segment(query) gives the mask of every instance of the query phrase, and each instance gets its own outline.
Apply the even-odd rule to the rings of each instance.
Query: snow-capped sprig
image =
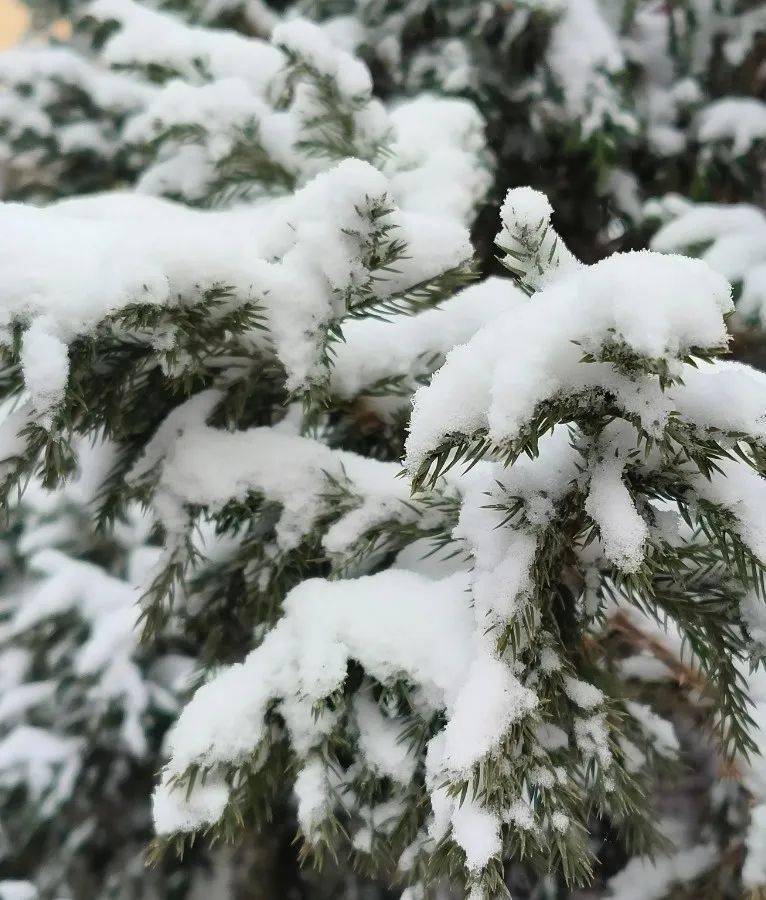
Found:
[[[327,390],[333,342],[341,340],[343,320],[416,312],[445,298],[472,276],[466,229],[450,220],[401,213],[386,200],[387,179],[366,163],[349,159],[293,194],[260,207],[217,213],[194,212],[166,202],[134,195],[102,196],[40,210],[7,205],[0,212],[18,237],[14,253],[6,253],[2,285],[7,359],[5,395],[27,389],[28,403],[2,425],[8,439],[4,496],[40,464],[48,486],[65,476],[74,464],[67,435],[101,429],[116,440],[153,431],[180,398],[208,386],[222,386],[234,410],[254,391],[264,391],[278,405],[289,395],[303,397],[310,406],[320,403]],[[152,386],[151,399],[132,393],[137,385]],[[423,243],[440,234],[438,246]],[[93,379],[94,361],[101,375]],[[106,282],[98,273],[111,271]]]
[[[332,44],[323,31],[306,20],[296,19],[280,24],[273,33],[272,43],[283,55],[283,65],[270,84],[255,89],[244,76],[219,78],[201,84],[175,79],[166,83],[146,108],[126,125],[124,140],[132,150],[147,153],[154,158],[139,180],[139,190],[203,205],[227,205],[236,200],[288,192],[334,162],[350,157],[380,162],[390,129],[388,116],[381,103],[372,99],[370,77],[363,64]],[[254,49],[264,42],[251,39]]]
[[[152,85],[137,78],[108,70],[65,47],[46,47],[30,45],[5,51],[0,57],[0,83],[5,88],[0,105],[0,145],[2,149],[4,172],[3,196],[13,199],[47,200],[61,195],[110,188],[117,181],[133,177],[136,163],[125,154],[120,130],[126,117],[143,108],[156,91]]]
[[[496,237],[496,245],[506,255],[500,260],[523,291],[529,296],[556,276],[580,265],[551,226],[552,208],[545,194],[528,187],[510,189],[501,208],[502,231]]]
[[[238,614],[243,617],[251,606],[260,622],[276,620],[281,598],[293,585],[288,578],[327,565],[334,574],[360,574],[416,539],[446,540],[454,520],[457,501],[454,491],[445,490],[413,499],[396,463],[382,462],[328,447],[323,442],[300,436],[288,421],[277,427],[259,427],[231,432],[205,424],[222,402],[224,394],[210,390],[199,393],[170,413],[126,477],[130,493],[151,507],[165,536],[165,550],[141,605],[149,636],[165,621],[177,593],[189,582],[193,593],[225,592],[225,585],[243,582],[246,586]],[[209,521],[228,552],[217,551],[212,577],[193,538],[201,519]],[[240,535],[243,519],[250,521],[246,532]]]
[[[407,572],[389,571],[365,578],[331,582],[312,579],[296,587],[286,599],[284,617],[245,662],[229,669],[201,689],[178,722],[171,743],[171,760],[154,800],[158,832],[168,841],[209,825],[218,834],[238,808],[238,786],[269,766],[271,747],[289,737],[291,749],[303,767],[318,755],[326,760],[334,776],[296,780],[302,831],[310,844],[329,831],[320,824],[338,817],[344,829],[354,832],[365,822],[360,816],[371,801],[374,808],[392,802],[395,825],[388,841],[389,854],[396,858],[415,842],[424,849],[445,839],[441,853],[443,865],[457,845],[446,838],[451,824],[457,830],[464,815],[459,799],[440,789],[441,777],[422,756],[426,741],[431,755],[465,766],[465,753],[474,753],[472,726],[480,726],[480,745],[491,745],[521,728],[537,704],[533,693],[522,687],[509,671],[486,656],[474,629],[462,573],[438,582]],[[341,689],[351,659],[363,668],[376,695],[388,713],[369,709],[360,719],[359,700]],[[462,858],[471,870],[485,869],[500,850],[500,844],[486,850],[474,848],[464,835]],[[376,789],[359,808],[359,765],[377,780]],[[340,738],[348,729],[347,716],[355,715],[359,744],[352,746]],[[476,813],[499,838],[501,819],[476,807]],[[429,822],[428,803],[403,804],[407,792],[424,800],[430,795],[434,819]],[[287,734],[273,729],[271,709],[285,721]],[[222,726],[235,721],[253,724],[246,732]],[[332,842],[335,849],[344,842],[342,829],[330,827],[339,836]],[[446,730],[440,725],[440,713],[446,706],[449,719]],[[259,686],[257,692],[237,687],[240,683]],[[237,696],[243,708],[235,712],[231,705]],[[486,871],[499,872],[496,861]],[[285,665],[287,651],[295,664]]]
[[[662,252],[675,253],[679,252],[700,257],[733,284],[737,304],[735,324],[740,329],[752,326],[760,327],[766,319],[766,215],[761,208],[747,204],[693,203],[677,195],[669,195],[646,203],[645,212],[646,220],[660,225],[651,240],[651,247]]]
[[[746,681],[738,668],[747,655],[749,639],[739,611],[739,596],[751,589],[763,596],[766,525],[759,506],[766,489],[760,470],[765,432],[762,377],[741,366],[710,362],[728,347],[725,320],[732,308],[729,284],[699,261],[647,253],[618,255],[590,267],[575,266],[451,353],[432,381],[416,395],[408,445],[408,462],[416,487],[428,485],[458,461],[497,460],[492,471],[474,476],[475,492],[465,495],[455,535],[465,540],[475,560],[472,589],[478,624],[489,631],[499,656],[546,701],[540,709],[557,711],[550,721],[573,736],[580,753],[600,761],[603,807],[634,797],[615,817],[629,831],[631,821],[647,821],[637,791],[630,791],[629,757],[614,752],[621,729],[609,711],[621,705],[619,684],[610,686],[581,644],[609,597],[670,618],[692,647],[709,682],[721,744],[727,753],[753,750]],[[536,660],[551,638],[563,679],[541,677]],[[599,715],[574,716],[566,701],[587,710],[606,704]],[[728,567],[731,578],[707,577]],[[681,537],[681,518],[691,532]]]

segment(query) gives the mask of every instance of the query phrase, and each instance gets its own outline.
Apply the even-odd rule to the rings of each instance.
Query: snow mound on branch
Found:
[[[323,535],[323,545],[329,553],[343,553],[370,528],[390,520],[412,522],[419,515],[410,502],[409,486],[399,476],[399,464],[378,461],[351,452],[335,450],[318,441],[266,426],[234,432],[209,427],[204,423],[222,397],[215,391],[205,391],[175,409],[163,423],[128,476],[134,482],[161,469],[153,504],[158,517],[171,533],[184,531],[188,522],[183,507],[201,505],[214,514],[232,500],[245,500],[249,494],[256,494],[282,507],[276,530],[277,543],[281,550],[293,549],[316,525],[319,518],[338,508],[324,499],[334,478],[354,493],[353,507],[338,517]]]
[[[77,86],[91,98],[100,108],[122,112],[132,112],[140,108],[152,98],[158,88],[133,76],[107,70],[100,67],[74,51],[64,46],[44,46],[25,45],[4,50],[0,56],[0,82],[15,85],[28,84],[47,79],[53,79]],[[50,88],[44,84],[37,88],[35,99],[42,105],[53,98],[46,96]]]
[[[737,305],[737,317],[745,322],[762,321],[766,316],[766,214],[759,208],[745,204],[693,204],[675,194],[647,204],[646,217],[658,217],[664,222],[652,239],[651,248],[665,252],[689,252],[697,255],[732,282],[741,284],[741,295]]]
[[[312,715],[315,705],[343,685],[350,659],[359,662],[368,674],[384,684],[403,676],[420,687],[423,702],[434,710],[447,710],[448,725],[431,752],[431,767],[465,774],[476,761],[496,747],[509,725],[536,709],[536,696],[520,684],[507,666],[492,658],[475,626],[465,572],[435,582],[411,572],[393,570],[347,581],[306,580],[291,591],[285,601],[283,618],[244,662],[227,669],[197,691],[172,730],[169,740],[171,759],[155,797],[156,825],[161,834],[173,831],[180,816],[165,819],[166,795],[173,790],[171,779],[193,764],[205,766],[240,762],[251,755],[267,734],[265,716],[270,704],[276,699],[298,753],[306,754],[332,726],[333,714]],[[390,752],[381,758],[378,747],[371,761],[403,779],[412,764]],[[368,736],[376,730],[362,718],[363,728]]]
[[[728,338],[723,316],[733,309],[730,286],[725,279],[700,260],[643,252],[620,254],[562,276],[534,296],[532,303],[517,308],[477,333],[467,344],[453,349],[429,386],[420,389],[416,395],[407,446],[407,465],[412,472],[450,434],[470,435],[483,428],[499,444],[515,440],[539,403],[560,393],[597,388],[614,391],[625,405],[635,409],[643,404],[642,420],[664,415],[647,397],[636,396],[637,382],[625,383],[611,365],[580,362],[584,353],[598,353],[606,342],[621,342],[641,357],[681,357],[694,347],[726,348]]]
[[[273,81],[285,64],[285,56],[281,51],[265,42],[245,37],[234,32],[187,25],[177,17],[154,10],[134,0],[95,0],[87,6],[87,16],[101,22],[116,23],[119,27],[106,41],[101,52],[104,61],[115,67],[163,66],[193,81],[199,80],[202,72],[216,78],[236,76],[243,78],[264,97]]]
[[[134,658],[138,642],[136,629],[138,589],[109,575],[93,564],[73,560],[56,550],[42,550],[31,559],[31,566],[43,579],[27,593],[13,616],[0,628],[0,641],[8,641],[53,617],[75,610],[90,629],[88,639],[76,650],[73,667],[78,677],[94,679],[89,691],[95,703],[119,702],[123,710],[122,737],[127,747],[137,756],[146,754],[146,738],[142,720],[150,704],[150,692]]]
[[[388,180],[370,165],[357,160],[348,160],[320,175],[295,194],[256,206],[221,212],[195,211],[170,202],[133,194],[110,194],[64,202],[41,210],[16,204],[0,204],[0,225],[14,235],[13,245],[0,252],[0,330],[7,335],[13,322],[44,318],[44,333],[67,343],[80,333],[90,331],[100,320],[132,303],[168,305],[199,300],[204,289],[222,285],[233,287],[237,302],[257,301],[265,307],[272,340],[288,373],[287,388],[293,390],[320,373],[323,326],[344,313],[340,294],[366,278],[360,259],[360,240],[351,233],[364,234],[369,226],[363,212],[373,199],[386,196]],[[376,282],[381,298],[462,263],[471,253],[466,229],[453,221],[396,212],[391,214],[398,236],[410,245],[411,254],[388,279]],[[64,378],[63,353],[59,372],[54,373],[58,385]],[[253,345],[264,346],[263,336],[252,334]],[[37,357],[30,353],[26,363],[33,365]]]
[[[408,386],[432,372],[452,347],[462,344],[484,325],[495,320],[527,300],[526,296],[507,279],[491,277],[461,291],[438,308],[410,316],[396,316],[384,321],[373,318],[349,322],[344,327],[345,341],[338,346],[331,374],[331,386],[338,397],[349,399],[361,395],[378,383],[393,379],[404,379]],[[402,398],[402,404],[411,402],[406,392]]]
[[[699,114],[697,126],[699,138],[703,143],[711,143],[721,141],[730,141],[732,145],[732,155],[741,156],[749,152],[753,145],[766,139],[766,103],[751,97],[728,97],[712,103],[703,108]]]

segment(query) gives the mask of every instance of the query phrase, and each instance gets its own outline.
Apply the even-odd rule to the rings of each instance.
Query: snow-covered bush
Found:
[[[510,192],[497,242],[514,279],[493,279],[459,293],[436,312],[426,308],[451,293],[469,249],[462,226],[389,206],[387,178],[366,163],[346,161],[289,195],[224,212],[197,212],[138,195],[70,201],[39,210],[5,206],[1,215],[27,239],[2,259],[9,360],[8,392],[24,389],[28,399],[4,424],[1,437],[14,452],[3,482],[8,493],[32,470],[55,485],[76,459],[70,434],[106,433],[122,452],[100,493],[107,518],[133,498],[147,503],[165,541],[143,602],[148,634],[158,634],[175,610],[235,611],[252,635],[251,653],[200,688],[170,733],[168,762],[153,801],[159,851],[200,829],[226,838],[267,821],[272,804],[292,788],[307,852],[346,854],[367,872],[406,881],[414,895],[445,877],[482,897],[504,893],[504,862],[515,861],[541,877],[552,868],[570,885],[590,880],[594,863],[587,835],[599,818],[609,822],[633,854],[664,846],[648,799],[654,779],[679,751],[671,724],[633,697],[604,637],[611,612],[624,606],[671,622],[694,652],[709,694],[711,724],[726,755],[753,750],[744,666],[751,638],[739,601],[746,591],[760,592],[765,550],[762,377],[747,368],[715,360],[727,350],[730,286],[702,261],[653,253],[618,254],[590,267],[581,265],[552,230],[546,198],[528,189]],[[405,457],[414,492],[396,464],[408,398],[447,355],[445,363],[416,394]],[[208,522],[218,534],[210,561],[193,534]],[[92,289],[117,245],[126,264]]]
[[[391,179],[391,192],[398,199],[407,192],[411,210],[447,212],[468,223],[491,183],[481,118],[471,104],[457,99],[422,96],[388,111],[372,94],[372,81],[366,66],[334,43],[330,35],[303,18],[277,24],[269,41],[201,27],[132,0],[95,0],[82,9],[80,23],[97,51],[84,55],[66,47],[23,47],[0,56],[0,81],[8,88],[0,105],[7,197],[42,198],[115,186],[137,179],[137,190],[204,206],[226,206],[243,199],[289,193],[333,164],[351,156],[377,164]]]
[[[202,871],[194,865],[182,871],[174,862],[164,870],[146,871],[143,858],[151,830],[150,805],[142,800],[152,782],[163,737],[177,710],[195,664],[187,643],[170,631],[154,644],[141,647],[135,626],[140,582],[160,551],[147,543],[148,522],[135,511],[112,535],[97,535],[92,528],[91,489],[108,470],[109,453],[84,447],[83,475],[55,495],[33,484],[3,533],[3,600],[0,612],[0,818],[1,822],[0,872],[24,879],[25,889],[0,881],[0,896],[40,898],[67,896],[182,896]]]
[[[370,62],[379,94],[390,98],[433,89],[475,100],[487,121],[489,140],[497,159],[495,197],[499,202],[505,187],[528,183],[545,190],[554,199],[562,234],[588,259],[598,258],[616,243],[634,241],[643,201],[671,190],[703,200],[761,202],[764,125],[762,38],[766,25],[762,2],[696,0],[668,4],[657,0],[531,0],[519,3],[490,0],[442,3],[438,0],[384,0],[362,3],[327,0],[300,0],[290,6],[322,20],[329,32],[341,36]],[[481,228],[482,250],[490,253],[494,223],[488,214]]]
[[[754,370],[718,359],[762,310],[763,217],[757,207],[763,135],[757,73],[762,10],[746,3],[460,2],[273,3],[96,1],[33,4],[69,15],[77,30],[69,47],[26,46],[0,57],[3,194],[37,204],[0,204],[6,242],[0,250],[0,397],[16,400],[0,427],[0,495],[8,508],[31,479],[33,488],[11,522],[0,643],[5,704],[0,722],[0,805],[24,811],[11,825],[0,896],[89,897],[130,889],[137,896],[199,896],[198,858],[166,851],[257,833],[233,864],[246,895],[310,890],[261,876],[299,827],[304,856],[338,871],[311,884],[312,898],[356,896],[359,878],[404,890],[403,898],[562,897],[584,883],[602,898],[665,897],[675,889],[728,897],[762,885],[766,793],[758,757],[766,693],[749,667],[763,652],[764,381]],[[654,252],[616,254],[586,267],[552,229],[547,199],[529,188],[508,193],[496,242],[508,275],[472,283],[494,237],[501,188],[530,180],[551,189],[562,231],[586,260],[637,236],[645,199],[656,194]],[[111,447],[109,465],[88,477],[87,497],[64,485],[88,468],[87,441]],[[151,776],[164,766],[154,794],[155,869],[140,871]],[[175,669],[197,671],[197,690],[162,744],[181,689]],[[675,777],[691,757],[705,774],[692,799]],[[221,896],[236,896],[226,853],[217,886]],[[114,802],[131,814],[108,818]]]

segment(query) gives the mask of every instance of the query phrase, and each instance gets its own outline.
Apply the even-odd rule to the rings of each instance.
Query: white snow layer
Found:
[[[463,572],[435,582],[411,572],[389,570],[370,577],[332,582],[312,578],[293,589],[286,598],[283,618],[243,663],[229,668],[200,689],[181,715],[169,738],[171,758],[155,800],[155,825],[161,834],[180,829],[176,804],[182,803],[183,789],[174,791],[169,780],[192,764],[237,763],[249,757],[268,735],[265,713],[276,699],[298,753],[307,754],[332,725],[332,715],[311,716],[315,704],[338,689],[345,679],[349,660],[359,661],[367,673],[384,684],[403,675],[421,688],[423,702],[435,710],[446,709],[448,724],[429,750],[429,768],[435,778],[437,772],[466,773],[476,761],[496,747],[510,725],[536,710],[536,695],[522,687],[509,668],[492,657],[471,613],[467,574]],[[363,751],[371,767],[401,781],[412,776],[413,764],[378,709],[365,699],[355,705]],[[499,848],[488,836],[476,847],[477,831],[466,821],[472,817],[487,818],[490,814],[451,802],[453,821],[467,823],[465,848],[478,868]],[[168,793],[175,793],[171,816],[166,815]],[[192,811],[188,812],[189,829],[198,826]]]
[[[232,286],[238,302],[257,301],[266,307],[270,332],[279,357],[288,372],[287,388],[296,388],[319,374],[322,327],[344,313],[339,296],[366,277],[359,260],[359,239],[349,232],[366,232],[367,224],[360,210],[389,190],[386,178],[366,163],[349,159],[316,178],[296,194],[256,206],[223,212],[201,212],[165,201],[131,194],[110,194],[64,202],[42,210],[11,203],[0,206],[0,222],[15,238],[0,255],[0,331],[6,335],[13,321],[38,319],[48,350],[55,338],[65,343],[130,303],[169,304],[199,299],[202,290],[218,285]],[[467,232],[457,222],[415,214],[392,213],[400,237],[411,245],[411,258],[398,266],[398,274],[377,283],[381,297],[429,278],[471,256]],[[65,378],[65,354],[59,351],[56,372],[48,372],[57,391]],[[38,359],[30,347],[25,361],[29,370]],[[262,345],[263,339],[254,333],[253,343]]]

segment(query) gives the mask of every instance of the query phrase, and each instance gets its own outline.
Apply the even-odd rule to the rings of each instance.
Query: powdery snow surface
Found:
[[[606,900],[662,900],[676,884],[685,884],[708,871],[716,862],[719,854],[713,845],[703,844],[682,850],[672,856],[660,857],[653,860],[646,858],[634,858],[616,875],[609,880]]]
[[[397,465],[330,448],[318,441],[267,426],[232,433],[206,426],[205,421],[221,398],[216,391],[206,391],[176,409],[166,419],[131,472],[130,479],[137,480],[148,474],[159,475],[153,507],[165,527],[172,532],[184,531],[187,526],[186,505],[201,505],[214,514],[232,499],[244,500],[251,492],[282,507],[276,530],[278,547],[283,550],[293,549],[316,525],[318,517],[334,512],[339,516],[323,535],[323,545],[329,553],[342,553],[374,526],[390,521],[413,522],[419,513],[410,501],[410,490]],[[332,490],[332,478],[349,489],[356,501],[342,514],[335,501],[324,499]]]
[[[741,284],[741,295],[737,305],[737,317],[744,322],[761,321],[766,315],[766,215],[761,208],[744,204],[695,204],[675,195],[669,195],[662,199],[647,204],[646,213],[648,217],[658,217],[663,223],[652,239],[651,245],[654,249],[665,252],[693,252],[732,282]]]
[[[87,15],[99,22],[115,23],[120,26],[107,40],[100,54],[106,63],[119,67],[163,66],[193,80],[206,73],[215,77],[240,76],[263,95],[285,63],[283,52],[265,42],[248,38],[231,31],[209,29],[187,25],[176,16],[159,12],[133,0],[95,0],[88,5]]]
[[[475,285],[465,288],[440,307],[412,316],[396,316],[385,321],[366,319],[350,322],[343,327],[346,341],[338,346],[330,378],[333,391],[341,398],[350,399],[370,389],[378,383],[393,379],[403,379],[408,390],[403,393],[401,404],[410,403],[409,392],[419,379],[430,374],[443,360],[444,355],[453,347],[462,344],[484,325],[494,321],[528,299],[507,279],[491,277]],[[390,396],[384,399],[390,404]]]
[[[288,374],[288,388],[296,388],[318,374],[323,326],[344,314],[338,296],[367,277],[359,258],[359,240],[348,232],[366,233],[368,226],[361,212],[372,198],[384,197],[389,186],[385,177],[364,162],[349,160],[318,177],[295,195],[251,208],[221,212],[201,212],[156,199],[128,194],[102,195],[39,209],[13,204],[0,205],[0,223],[16,237],[0,256],[0,326],[7,330],[14,321],[40,318],[46,347],[50,350],[54,337],[65,343],[94,327],[102,318],[132,303],[167,304],[198,299],[203,289],[222,284],[233,287],[237,302],[256,301],[266,306],[271,337]],[[381,297],[464,262],[471,252],[465,228],[452,221],[394,212],[399,236],[410,244],[411,255],[388,280],[377,282]],[[52,383],[57,390],[66,377],[65,353],[59,352],[46,363]],[[28,368],[37,359],[31,347],[25,359]],[[263,345],[263,337],[252,335],[253,343]]]
[[[168,780],[192,764],[238,763],[254,751],[267,734],[264,716],[270,703],[276,699],[298,753],[308,753],[332,724],[332,715],[312,716],[312,705],[342,685],[350,659],[361,663],[368,674],[383,683],[404,675],[421,688],[423,702],[435,710],[446,709],[449,723],[430,753],[431,771],[464,772],[498,743],[509,726],[535,710],[536,696],[520,685],[507,666],[493,659],[476,629],[464,572],[436,582],[410,572],[391,570],[372,576],[333,582],[311,579],[294,588],[285,599],[285,616],[243,663],[229,668],[200,689],[180,717],[169,738],[171,759],[155,803],[155,821],[160,834],[174,831],[180,818],[174,801],[166,800],[168,792],[182,798],[182,790],[173,792]],[[355,706],[362,747],[373,769],[402,781],[412,776],[412,761],[395,739],[394,727],[368,699]],[[166,818],[168,807],[175,811]]]
[[[559,394],[596,389],[614,391],[625,405],[634,409],[642,404],[640,382],[622,383],[613,366],[581,363],[583,352],[598,352],[605,342],[618,341],[644,357],[681,356],[694,347],[726,348],[729,339],[722,316],[733,308],[729,283],[700,260],[644,252],[617,254],[597,264],[564,274],[534,296],[534,300],[479,331],[468,343],[452,350],[429,386],[420,389],[416,394],[407,447],[407,464],[412,472],[450,433],[469,435],[486,428],[491,439],[499,443],[514,441],[540,402]],[[641,418],[655,419],[657,410],[645,405]],[[649,397],[658,393],[653,382],[648,385]]]
[[[703,108],[699,115],[698,124],[698,134],[701,141],[707,143],[726,141],[731,143],[731,151],[734,156],[745,155],[755,144],[766,140],[766,103],[751,97],[728,97],[712,103]]]

